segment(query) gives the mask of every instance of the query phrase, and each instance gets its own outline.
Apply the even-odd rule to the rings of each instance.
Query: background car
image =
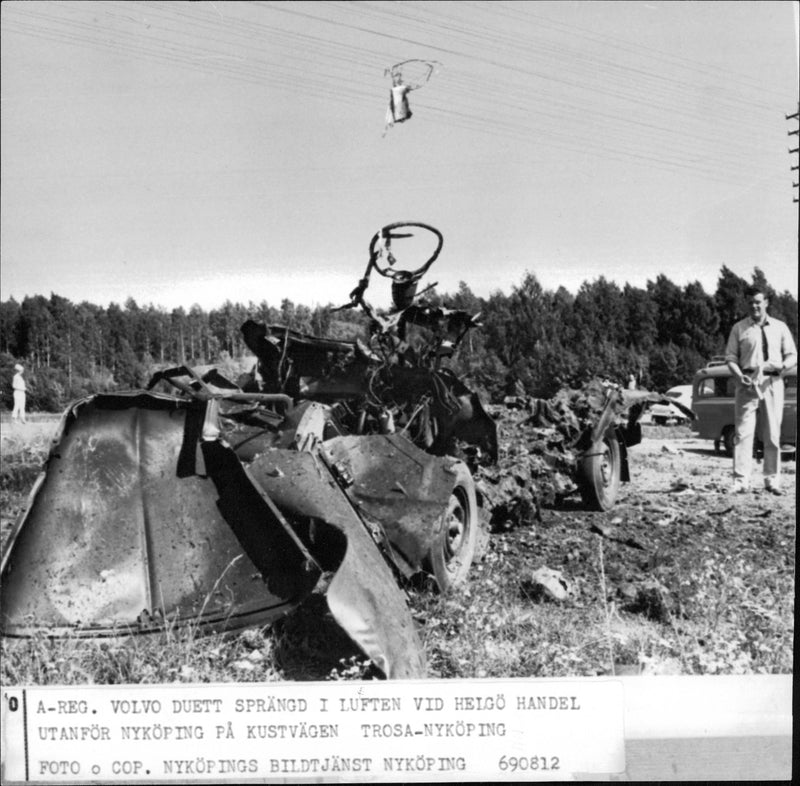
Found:
[[[677,407],[670,404],[657,403],[651,406],[649,410],[652,422],[656,424],[663,425],[670,423],[674,423],[679,424],[688,423],[690,419],[687,414]],[[693,390],[692,384],[675,386],[666,391],[665,396],[669,398],[674,399],[687,408],[692,410]]]
[[[723,450],[729,457],[733,456],[735,379],[726,365],[709,364],[695,374],[693,386],[693,409],[697,416],[693,426],[701,438],[712,439],[717,450]],[[785,392],[784,409],[780,439],[782,453],[793,454],[796,450],[797,412],[797,366],[782,371]],[[756,450],[758,447],[761,425],[757,421],[756,434]]]

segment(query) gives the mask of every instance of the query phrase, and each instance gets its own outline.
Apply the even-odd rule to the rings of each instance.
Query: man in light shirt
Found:
[[[763,471],[765,489],[779,496],[782,492],[780,482],[780,435],[784,404],[784,385],[781,372],[797,364],[797,354],[795,344],[787,325],[783,322],[767,315],[768,298],[762,288],[754,286],[745,291],[750,315],[734,324],[727,343],[726,362],[736,380],[735,405],[735,428],[733,470],[735,492],[745,492],[749,490],[754,438],[757,413],[761,414],[764,451]]]
[[[15,364],[15,373],[12,380],[13,402],[12,421],[20,420],[22,424],[26,423],[26,391],[27,387],[23,376],[24,368],[21,364]]]

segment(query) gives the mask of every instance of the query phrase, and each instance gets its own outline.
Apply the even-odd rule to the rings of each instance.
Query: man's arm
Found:
[[[739,365],[738,347],[739,341],[739,335],[738,324],[735,324],[731,330],[726,347],[725,359],[728,367],[735,378],[741,383],[745,385],[750,385],[751,381],[749,377],[743,373]]]
[[[782,368],[787,369],[797,365],[797,353],[796,346],[788,326],[784,323],[783,328],[783,332],[781,344],[782,362]]]

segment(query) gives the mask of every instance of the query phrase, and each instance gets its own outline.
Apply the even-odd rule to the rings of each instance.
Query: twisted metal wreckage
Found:
[[[367,269],[345,308],[360,308],[370,317],[370,343],[319,339],[282,327],[246,322],[242,328],[245,342],[258,359],[252,374],[234,384],[213,369],[202,377],[186,366],[158,372],[146,390],[94,395],[72,404],[63,416],[47,462],[16,525],[2,563],[2,635],[97,636],[158,632],[177,624],[217,631],[269,623],[297,607],[328,573],[327,602],[334,619],[389,678],[424,677],[425,657],[398,580],[425,571],[445,590],[463,581],[475,556],[483,513],[470,468],[498,461],[497,427],[478,399],[444,364],[478,317],[425,303],[417,284],[442,250],[442,234],[425,224],[404,221],[384,227],[371,239]],[[577,438],[585,499],[597,508],[611,507],[620,479],[628,480],[626,446],[638,442],[638,402],[624,427],[616,423],[615,396],[608,395],[597,422]],[[411,227],[435,235],[436,250],[417,271],[396,270],[391,244]],[[363,299],[373,270],[391,280],[393,309],[381,315]],[[177,393],[155,392],[159,384],[177,389]]]

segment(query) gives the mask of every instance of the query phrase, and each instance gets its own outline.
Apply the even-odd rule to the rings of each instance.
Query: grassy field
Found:
[[[783,463],[789,495],[778,499],[761,492],[732,499],[728,493],[730,463],[684,429],[652,426],[642,444],[631,450],[632,483],[624,485],[617,506],[607,514],[587,512],[573,499],[543,512],[542,519],[491,535],[483,560],[474,566],[467,584],[446,596],[424,587],[405,588],[428,657],[430,676],[443,678],[540,677],[610,674],[721,674],[786,673],[792,671],[796,476],[793,463]],[[270,628],[201,636],[192,628],[104,641],[32,639],[2,641],[2,680],[4,684],[90,684],[358,679],[375,677],[378,673],[330,617],[322,592],[316,592],[297,610]],[[46,455],[55,420],[34,429],[3,430],[1,495],[3,544]],[[531,571],[544,566],[559,571],[569,591],[559,602],[544,598],[530,580]]]

